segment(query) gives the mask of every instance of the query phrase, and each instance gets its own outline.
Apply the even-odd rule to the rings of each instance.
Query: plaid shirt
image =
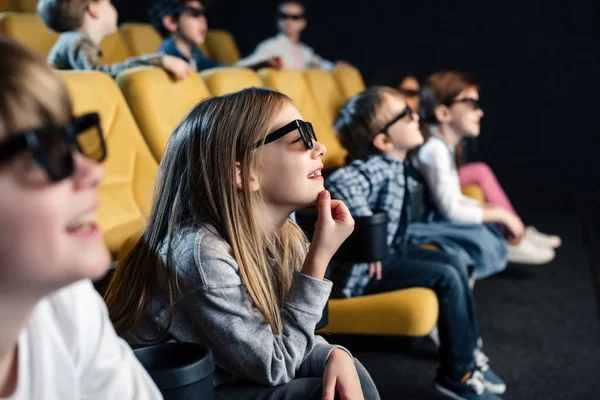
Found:
[[[139,66],[162,66],[162,53],[156,53],[128,59],[121,63],[111,64],[107,65],[103,63],[101,50],[82,32],[72,31],[61,34],[48,56],[47,62],[56,69],[67,70],[94,70],[104,72],[114,78],[121,72],[127,69]]]
[[[425,202],[423,197],[416,197],[424,194],[424,186],[422,177],[408,159],[403,163],[385,155],[371,155],[366,161],[356,160],[349,165],[341,168],[333,173],[325,184],[326,189],[330,191],[333,198],[341,200],[345,203],[354,217],[359,217],[372,215],[374,210],[382,210],[388,213],[387,238],[390,254],[401,253],[406,244],[406,232],[409,222],[418,219],[422,219],[424,213],[420,210],[415,210],[413,206],[421,207]],[[330,265],[329,277],[334,283],[333,295],[337,297],[350,297],[362,294],[370,279],[368,275],[368,263],[364,262],[360,263],[349,264],[333,261]]]

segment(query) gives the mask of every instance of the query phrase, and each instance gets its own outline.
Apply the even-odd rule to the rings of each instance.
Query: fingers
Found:
[[[324,220],[332,218],[331,201],[331,194],[326,190],[324,190],[319,193],[318,202],[318,219]]]
[[[323,389],[322,400],[334,400],[335,398],[335,392],[336,380],[334,376],[326,375],[323,379]]]
[[[331,200],[331,205],[330,207],[333,220],[344,221],[348,221],[353,219],[350,212],[346,205],[340,200]]]
[[[370,262],[369,265],[369,278],[373,278],[374,276],[377,280],[381,280],[382,276],[382,265],[381,261],[376,261],[374,262]]]
[[[377,280],[381,280],[382,278],[382,265],[381,261],[377,261],[376,264],[376,278]]]
[[[376,268],[376,262],[372,262],[370,263],[369,264],[369,278],[372,278],[374,276]]]

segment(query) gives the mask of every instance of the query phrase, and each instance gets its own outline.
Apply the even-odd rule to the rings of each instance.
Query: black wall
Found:
[[[306,1],[310,23],[302,39],[324,57],[351,61],[368,79],[379,67],[404,66],[423,77],[440,69],[455,69],[468,72],[481,82],[483,106],[486,112],[481,136],[478,140],[476,158],[489,162],[517,207],[551,210],[565,210],[595,201],[595,195],[600,192],[600,163],[598,118],[600,114],[600,7],[595,1],[573,0],[567,2],[515,1],[492,2],[455,0],[423,0],[419,2],[380,0],[360,1],[315,0]],[[242,54],[249,54],[258,42],[275,33],[276,0],[216,0],[208,17],[211,27],[227,29],[234,34]],[[122,21],[146,20],[146,11],[140,1],[115,0]]]

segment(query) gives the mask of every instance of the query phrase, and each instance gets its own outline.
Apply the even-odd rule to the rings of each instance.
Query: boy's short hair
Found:
[[[48,28],[59,33],[76,30],[82,26],[85,12],[90,2],[95,0],[39,0],[37,4],[37,13]]]
[[[381,152],[373,145],[373,140],[381,131],[387,122],[387,118],[393,118],[382,111],[388,100],[388,96],[392,96],[404,99],[400,91],[394,88],[382,86],[375,86],[369,88],[363,92],[354,96],[347,101],[340,111],[334,123],[334,128],[339,138],[342,145],[348,152],[346,159],[347,163],[357,159],[366,160],[370,154],[377,154]]]
[[[210,4],[210,0],[156,0],[149,9],[149,18],[151,23],[163,38],[170,36],[171,32],[166,29],[162,21],[164,16],[172,15],[176,20],[180,13],[178,9],[187,3],[194,2],[198,2],[207,9]]]
[[[306,11],[306,7],[304,3],[302,1],[298,0],[283,0],[285,1],[281,1],[278,7],[279,12],[285,5],[292,4],[296,4],[302,7],[305,13]]]

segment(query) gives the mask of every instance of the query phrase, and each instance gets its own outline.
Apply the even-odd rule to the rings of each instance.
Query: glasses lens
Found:
[[[316,140],[316,138],[312,124],[308,122],[305,122],[300,124],[300,131],[303,142],[305,146],[308,150],[312,149],[314,146],[313,139]]]
[[[36,156],[46,168],[50,179],[56,181],[60,180],[72,174],[73,170],[73,160],[71,147],[66,140],[66,131],[64,127],[54,127],[43,131],[38,132],[36,135],[37,143],[35,152]]]
[[[195,18],[197,18],[205,15],[205,10],[202,10],[193,8],[189,8],[188,11],[191,16]]]
[[[105,157],[105,147],[101,130],[98,125],[94,125],[78,133],[76,137],[78,147],[84,155],[99,162],[103,161]]]

